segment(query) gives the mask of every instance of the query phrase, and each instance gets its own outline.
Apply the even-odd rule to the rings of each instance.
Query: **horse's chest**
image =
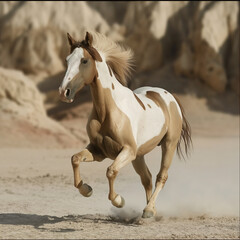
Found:
[[[117,125],[115,125],[114,121],[111,119],[107,119],[102,123],[95,119],[91,119],[93,120],[90,120],[87,127],[87,131],[90,139],[90,142],[94,145],[99,149],[100,149],[105,156],[110,158],[115,159],[117,155],[118,155],[122,148],[122,143],[121,143]]]

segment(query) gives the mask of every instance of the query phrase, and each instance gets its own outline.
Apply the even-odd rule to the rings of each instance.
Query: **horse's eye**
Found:
[[[82,59],[82,63],[85,64],[89,61],[86,59]]]

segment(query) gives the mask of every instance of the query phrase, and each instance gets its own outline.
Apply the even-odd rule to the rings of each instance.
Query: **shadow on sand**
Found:
[[[26,225],[33,226],[35,229],[44,230],[55,232],[70,232],[77,231],[73,228],[60,228],[50,229],[43,226],[46,224],[54,224],[62,222],[66,222],[66,227],[70,225],[68,223],[72,222],[77,223],[95,223],[124,225],[127,226],[131,225],[132,227],[139,225],[139,217],[135,217],[131,219],[125,219],[111,216],[99,215],[98,214],[94,215],[89,214],[85,215],[69,215],[60,217],[45,215],[30,214],[12,213],[4,213],[0,215],[0,225]]]

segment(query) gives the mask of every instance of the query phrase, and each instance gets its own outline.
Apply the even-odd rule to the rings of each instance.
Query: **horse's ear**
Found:
[[[71,46],[75,43],[77,42],[71,37],[72,36],[68,33],[67,32],[68,41],[70,46]]]
[[[89,52],[93,58],[93,59],[97,61],[102,62],[102,58],[97,50],[93,47],[92,46],[89,50]]]
[[[91,34],[88,32],[86,32],[85,40],[88,45],[91,46],[92,46],[93,38],[92,34]]]

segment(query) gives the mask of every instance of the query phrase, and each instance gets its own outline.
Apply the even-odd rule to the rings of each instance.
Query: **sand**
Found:
[[[73,179],[70,158],[78,149],[42,149],[6,148],[0,149],[0,160],[1,164],[0,173],[0,239],[21,238],[27,239],[66,238],[71,239],[75,238],[82,239],[139,239],[184,238],[193,239],[212,238],[216,239],[239,238],[239,138],[236,136],[216,137],[194,136],[194,150],[189,160],[179,160],[176,155],[169,172],[169,178],[164,189],[160,192],[156,205],[158,213],[154,219],[141,219],[142,210],[145,206],[145,194],[139,178],[130,164],[122,169],[116,181],[116,190],[125,198],[126,204],[121,210],[113,207],[107,198],[108,192],[108,183],[105,175],[107,166],[112,163],[107,159],[101,163],[82,163],[81,172],[84,179],[93,189],[93,195],[89,198],[84,198],[73,186]],[[159,168],[161,152],[160,147],[156,149],[147,155],[147,163],[153,175],[154,181]]]

